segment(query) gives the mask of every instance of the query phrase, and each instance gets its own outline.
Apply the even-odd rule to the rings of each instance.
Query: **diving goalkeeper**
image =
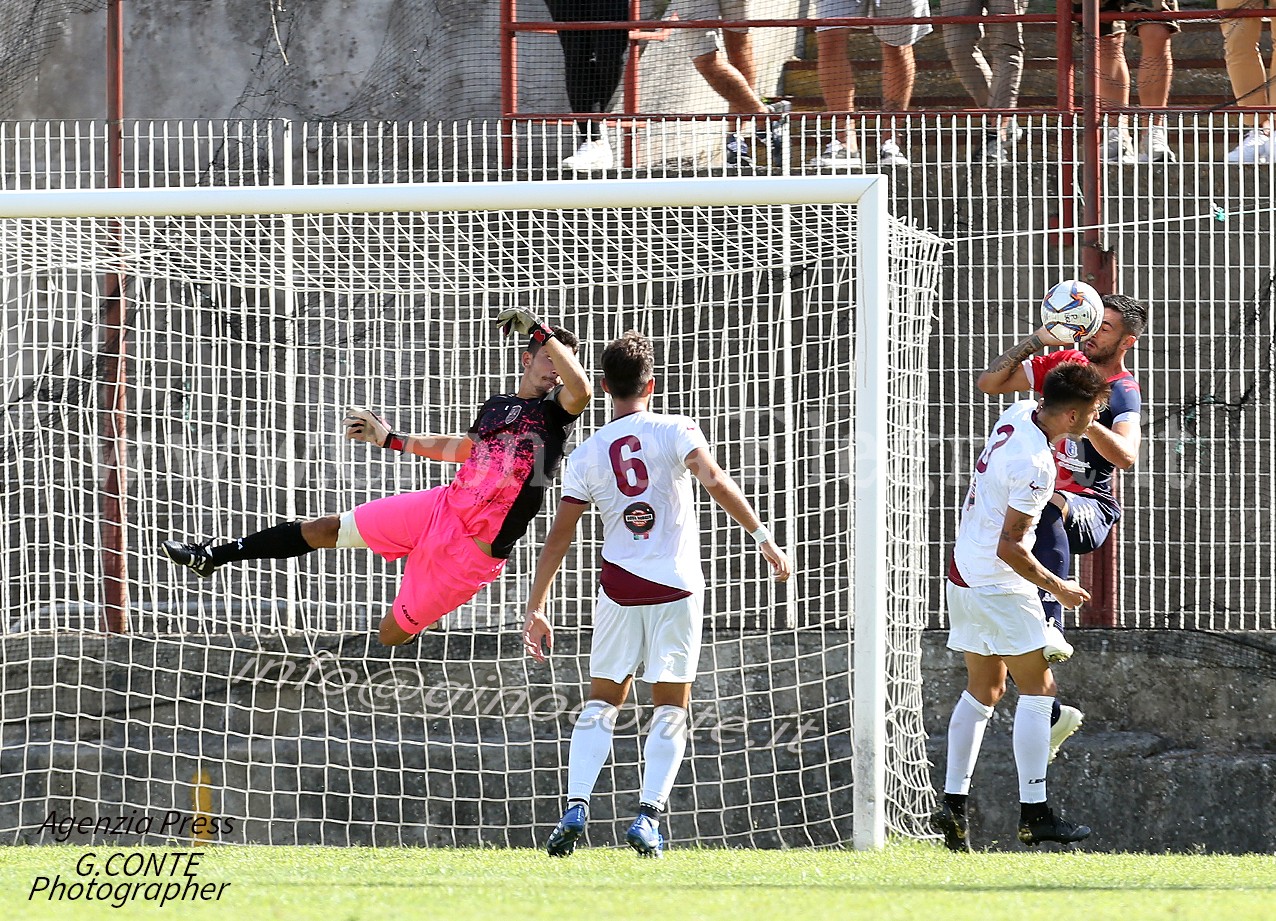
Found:
[[[387,646],[400,645],[461,606],[500,575],[513,548],[543,504],[546,487],[558,475],[568,437],[592,395],[591,383],[576,357],[577,338],[565,329],[547,327],[525,310],[514,308],[500,312],[496,322],[504,332],[528,337],[520,359],[523,370],[516,393],[495,395],[485,401],[467,433],[463,436],[405,435],[393,432],[384,420],[368,410],[352,410],[343,421],[346,438],[432,459],[462,464],[450,485],[377,499],[339,515],[282,523],[225,544],[164,541],[160,549],[167,558],[206,579],[221,565],[245,560],[293,558],[321,548],[367,548],[388,560],[407,559],[398,594],[380,623],[379,638]]]

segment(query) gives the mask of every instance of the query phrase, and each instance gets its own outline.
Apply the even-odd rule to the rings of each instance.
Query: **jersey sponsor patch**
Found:
[[[655,524],[655,512],[653,507],[645,502],[635,502],[625,508],[622,515],[622,519],[626,527],[634,536],[635,540],[647,539]]]
[[[1065,437],[1056,450],[1055,457],[1058,466],[1071,472],[1076,473],[1083,472],[1089,469],[1089,465],[1081,455],[1081,449],[1079,440]]]

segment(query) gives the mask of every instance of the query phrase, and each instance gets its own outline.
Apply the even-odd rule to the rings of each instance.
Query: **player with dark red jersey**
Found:
[[[515,332],[528,338],[521,356],[523,372],[516,393],[495,395],[484,402],[468,432],[462,436],[404,435],[393,432],[386,422],[369,410],[351,410],[343,422],[347,439],[462,465],[450,485],[378,499],[341,514],[301,522],[287,522],[222,545],[165,541],[160,550],[172,561],[208,578],[219,565],[242,560],[291,558],[322,548],[350,547],[367,548],[388,560],[407,559],[399,591],[378,629],[381,643],[400,645],[468,601],[499,576],[512,549],[542,507],[546,487],[559,473],[567,439],[593,392],[587,376],[575,356],[577,340],[568,330],[547,327],[526,311],[514,308],[501,312],[496,321],[506,333]]]

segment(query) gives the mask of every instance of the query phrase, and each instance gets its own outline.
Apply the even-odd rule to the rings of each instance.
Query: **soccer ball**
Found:
[[[1055,340],[1054,344],[1079,344],[1092,336],[1099,328],[1103,320],[1104,310],[1101,297],[1095,288],[1084,282],[1072,278],[1058,283],[1049,290],[1042,303],[1041,310],[1042,324],[1047,334]]]

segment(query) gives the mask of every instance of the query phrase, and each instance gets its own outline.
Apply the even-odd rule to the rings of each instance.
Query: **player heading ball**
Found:
[[[563,857],[572,853],[586,826],[589,800],[602,766],[610,755],[616,718],[636,674],[650,684],[654,711],[646,741],[638,814],[625,839],[641,856],[658,857],[664,850],[658,822],[681,764],[687,740],[688,707],[701,645],[704,588],[699,529],[690,480],[697,479],[721,507],[750,534],[779,582],[790,578],[790,563],[732,479],[718,466],[698,425],[690,417],[650,412],[649,406],[657,387],[651,342],[633,330],[608,345],[602,356],[602,388],[612,397],[612,420],[587,439],[569,456],[560,506],[542,551],[528,599],[524,636],[526,651],[541,662],[552,648],[553,632],[545,608],[551,584],[573,540],[579,520],[591,504],[602,514],[604,537],[590,661],[591,682],[587,701],[574,726],[569,754],[567,810],[547,841],[548,854]]]

